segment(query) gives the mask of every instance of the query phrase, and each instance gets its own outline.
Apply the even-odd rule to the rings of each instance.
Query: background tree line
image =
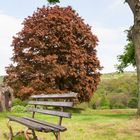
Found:
[[[138,93],[137,82],[137,78],[136,73],[131,72],[127,72],[129,73],[117,74],[118,73],[106,74],[102,75],[100,85],[99,85],[97,90],[89,103],[89,106],[94,109],[105,109],[122,108],[137,108],[138,100]]]
[[[123,73],[116,73],[104,74],[101,76],[101,80],[100,84],[97,89],[97,90],[89,103],[83,103],[79,105],[78,106],[78,107],[83,108],[89,107],[93,109],[110,109],[129,108],[137,108],[138,100],[138,93],[137,82],[137,78],[136,73],[132,72],[125,72]],[[20,101],[19,99],[15,99],[15,100],[13,103],[14,109],[16,108],[16,111],[22,108],[22,106],[25,106],[25,101]],[[3,78],[1,75],[0,80],[0,84],[2,84],[2,80]],[[18,106],[18,107],[16,106],[17,104]]]

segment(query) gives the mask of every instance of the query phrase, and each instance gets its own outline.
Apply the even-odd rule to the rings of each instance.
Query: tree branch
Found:
[[[133,13],[135,16],[136,8],[135,7],[136,5],[139,1],[140,0],[124,0],[127,2]]]

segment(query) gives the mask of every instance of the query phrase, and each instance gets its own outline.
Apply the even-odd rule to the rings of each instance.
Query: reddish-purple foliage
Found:
[[[89,101],[94,91],[95,91],[100,80],[100,75],[99,70],[101,69],[99,61],[96,55],[96,47],[98,40],[96,36],[92,34],[90,26],[84,23],[82,19],[78,15],[71,7],[62,8],[58,6],[52,7],[45,7],[41,8],[38,8],[36,12],[30,17],[26,18],[23,23],[24,27],[23,27],[22,31],[17,34],[17,37],[14,37],[12,45],[14,53],[12,60],[17,65],[10,65],[7,69],[7,75],[4,80],[14,89],[15,95],[22,98],[26,98],[32,94],[51,93],[63,93],[69,91],[71,91],[79,93],[79,101]]]

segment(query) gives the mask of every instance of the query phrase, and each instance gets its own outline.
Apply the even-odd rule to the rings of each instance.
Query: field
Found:
[[[61,134],[62,140],[112,140],[139,140],[140,138],[140,119],[136,119],[136,110],[134,109],[122,109],[116,110],[118,109],[112,110],[95,110],[87,109],[79,113],[74,113],[72,119],[64,119],[63,125],[67,127],[68,131],[64,132]],[[6,139],[3,135],[4,133],[8,133],[8,130],[6,124],[7,121],[6,116],[14,113],[1,113],[0,116],[0,127],[1,125],[0,132],[0,140],[6,140]],[[39,140],[53,140],[55,139],[53,135],[54,134],[50,134],[38,133],[37,135],[39,136]],[[12,123],[14,127],[14,131],[16,131],[24,127],[14,122],[12,122]],[[13,114],[19,116],[25,116],[29,115],[30,116],[32,114],[21,113],[17,113],[19,114]],[[47,118],[43,115],[38,115],[37,117],[44,120],[46,119],[50,119],[50,118]],[[15,140],[24,140],[21,138],[15,138]],[[51,120],[52,121],[56,121],[56,118],[51,118]]]
[[[86,109],[78,113],[73,113],[73,117],[70,119],[64,119],[63,124],[65,126],[68,128],[68,131],[62,133],[61,136],[62,140],[139,140],[140,138],[140,119],[136,118],[136,109],[116,109],[94,110],[89,108],[87,104],[81,104],[79,107],[87,108]],[[133,93],[137,93],[135,89],[136,89],[135,85],[136,73],[130,72],[127,73],[119,74],[117,73],[103,74],[101,78],[103,82],[101,82],[101,83],[97,91],[96,91],[100,98],[103,97],[99,95],[104,95],[104,91],[107,92],[109,97],[111,97],[110,92],[111,91],[107,91],[108,88],[104,88],[109,85],[109,89],[113,89],[112,93],[113,95],[118,92],[124,93],[128,96],[127,91],[129,88],[129,95],[131,95],[130,92],[132,90],[132,95],[136,95]],[[8,115],[27,116],[31,116],[31,114],[23,113],[10,113],[6,112],[4,113],[0,113],[0,140],[6,140],[6,138],[3,134],[8,134],[8,129],[6,125],[7,121],[6,116]],[[37,133],[39,140],[55,140],[54,135],[52,134]],[[14,122],[10,123],[13,124],[14,132],[25,129],[25,127]],[[44,120],[56,121],[58,120],[54,117],[55,118],[49,118],[43,115],[38,114],[40,115],[37,115],[38,118]],[[122,84],[124,79],[124,82],[124,83],[128,83],[125,80],[126,79],[132,76],[132,78],[128,80],[130,84],[133,83],[133,85]],[[20,137],[18,137],[13,140],[24,140],[24,138]],[[4,77],[0,76],[0,85],[2,82],[3,78]],[[95,100],[99,99],[95,96],[97,94],[95,93],[94,97],[95,97]],[[119,77],[122,80],[118,80],[119,82],[116,81]],[[113,82],[114,78],[115,80],[114,84],[113,86]],[[118,82],[118,86],[114,85]],[[116,98],[114,98],[119,101],[121,100]],[[126,100],[127,99],[122,96],[124,98],[121,98]],[[111,82],[108,80],[112,80]],[[121,82],[121,87],[120,85]]]

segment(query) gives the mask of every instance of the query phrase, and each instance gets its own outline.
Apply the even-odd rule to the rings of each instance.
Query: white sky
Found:
[[[88,4],[86,0],[61,0],[61,3],[58,5],[65,6],[71,5],[79,14],[92,28],[93,33],[99,38],[99,44],[97,47],[97,54],[101,63],[101,64],[104,68],[101,73],[104,73],[115,72],[116,70],[114,66],[117,62],[117,55],[121,54],[123,51],[123,46],[127,44],[126,39],[126,33],[123,32],[130,27],[133,23],[133,19],[131,11],[126,3],[124,5],[124,0],[88,0]],[[12,42],[12,37],[23,28],[21,24],[24,19],[28,16],[32,15],[32,14],[37,8],[47,4],[46,0],[26,0],[22,1],[16,0],[6,0],[2,1],[2,0],[0,2],[0,75],[4,75],[5,73],[5,67],[7,66],[11,63],[10,59],[12,56],[12,49],[10,46]],[[134,69],[130,67],[126,70],[132,70]]]

